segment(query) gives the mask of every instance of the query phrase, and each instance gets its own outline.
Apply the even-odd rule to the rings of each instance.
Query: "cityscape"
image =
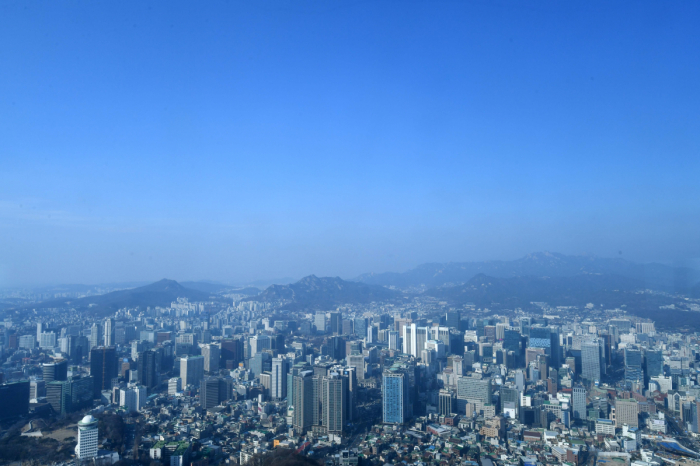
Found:
[[[327,465],[439,464],[458,465],[538,465],[542,464],[646,466],[666,464],[692,465],[699,461],[700,351],[698,333],[683,327],[683,322],[661,322],[638,316],[625,303],[615,308],[593,303],[554,306],[542,301],[508,309],[496,302],[489,307],[438,299],[428,293],[311,276],[290,285],[273,285],[264,290],[191,282],[197,290],[166,280],[138,288],[99,294],[41,296],[14,291],[6,294],[0,338],[2,353],[0,411],[4,433],[0,450],[1,459],[40,464],[163,464],[178,465],[253,464],[266,456],[288,450]],[[522,259],[534,263],[552,259],[558,266],[581,259],[543,252]],[[696,307],[700,299],[659,291],[653,292]],[[121,305],[138,297],[149,302],[172,299],[162,305]],[[691,313],[664,306],[670,317]]]
[[[700,1],[504,0],[0,0],[0,466],[700,466]]]

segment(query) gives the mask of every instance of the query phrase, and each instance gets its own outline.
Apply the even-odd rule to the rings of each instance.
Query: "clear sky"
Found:
[[[688,263],[700,256],[700,2],[579,1],[202,1],[4,1],[0,10],[0,286],[207,278],[236,284],[261,278],[336,275],[349,279],[363,272],[402,271],[424,262],[515,258],[545,249],[570,254],[590,253],[646,262]]]

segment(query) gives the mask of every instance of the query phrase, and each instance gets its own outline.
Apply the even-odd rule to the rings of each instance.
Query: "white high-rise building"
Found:
[[[126,388],[120,389],[120,406],[125,407],[129,413],[139,411],[146,405],[147,399],[147,390],[145,386],[131,384]]]
[[[181,378],[177,377],[174,377],[169,379],[168,384],[168,394],[170,395],[174,395],[181,391],[182,389],[181,382]]]
[[[113,327],[114,327],[112,319],[109,318],[105,320],[104,325],[104,342],[105,346],[113,346]]]
[[[76,457],[80,460],[94,458],[98,455],[98,421],[90,415],[86,415],[78,424],[78,441],[75,449]]]
[[[41,341],[41,334],[43,333],[44,329],[43,324],[42,322],[38,322],[37,325],[37,330],[36,341]]]
[[[56,345],[56,336],[55,332],[42,332],[40,338],[40,348],[54,348]]]
[[[403,334],[403,352],[411,355],[417,358],[421,356],[422,352],[425,348],[425,344],[428,339],[428,327],[419,327],[415,324],[411,324],[404,327]]]

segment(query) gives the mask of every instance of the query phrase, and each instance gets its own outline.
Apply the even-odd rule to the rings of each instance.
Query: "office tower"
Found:
[[[321,333],[325,332],[326,326],[326,316],[325,312],[318,311],[315,315],[314,322],[317,332]]]
[[[100,346],[92,349],[90,355],[90,374],[93,378],[94,387],[93,394],[93,398],[99,398],[102,390],[110,390],[112,386],[112,379],[116,378],[118,374],[118,363],[115,347],[108,347]]]
[[[46,384],[44,380],[30,381],[30,400],[46,396]]]
[[[542,348],[549,359],[549,362],[552,367],[559,368],[561,364],[560,361],[560,352],[559,335],[556,329],[548,327],[531,327],[528,342],[528,348]]]
[[[447,311],[445,317],[446,326],[452,328],[459,330],[460,326],[460,311]]]
[[[168,394],[170,395],[174,395],[181,391],[182,389],[181,380],[182,379],[178,377],[174,377],[169,379],[168,384]]]
[[[581,343],[581,353],[582,369],[581,374],[582,378],[590,382],[599,381],[601,373],[600,368],[600,347],[597,340],[585,341]]]
[[[325,349],[327,355],[336,360],[340,361],[346,357],[346,343],[343,337],[339,336],[335,336],[327,338],[327,344],[321,349],[323,350]]]
[[[44,326],[42,322],[38,322],[37,324],[36,341],[39,342],[41,341],[41,335],[44,331]]]
[[[399,345],[399,335],[397,331],[389,331],[388,335],[388,339],[389,349],[392,350],[399,350],[400,346]]]
[[[425,349],[425,344],[428,339],[428,327],[419,327],[413,323],[404,327],[403,344],[404,347],[403,352],[411,355],[417,358],[420,358],[422,350]]]
[[[460,377],[457,382],[457,397],[468,400],[468,402],[480,404],[482,405],[491,404],[492,398],[492,382],[490,378],[466,377]]]
[[[183,388],[189,386],[189,385],[198,386],[204,375],[204,358],[201,356],[186,356],[180,359],[180,377],[182,380],[182,384]]]
[[[220,389],[222,380],[217,377],[207,377],[202,382],[200,386],[200,402],[203,409],[209,409],[217,406],[221,402]]]
[[[403,424],[408,420],[409,412],[409,376],[405,371],[397,370],[387,370],[383,372],[382,395],[382,402],[383,422],[393,424]]]
[[[501,386],[499,392],[500,390],[500,408],[501,412],[504,412],[504,409],[507,403],[512,403],[516,410],[520,403],[520,393],[518,389],[513,387]]]
[[[90,333],[90,351],[92,348],[100,346],[102,343],[102,334],[101,327],[97,323],[93,323]]]
[[[91,375],[90,377],[71,377],[67,380],[61,381],[53,381],[46,384],[46,397],[47,401],[57,415],[63,415],[92,406],[93,398],[93,379]]]
[[[346,421],[347,406],[348,400],[348,378],[342,377],[339,373],[334,372],[321,379],[322,416],[323,424],[326,428],[328,433],[342,434]]]
[[[256,335],[251,337],[249,341],[250,347],[250,357],[252,358],[257,354],[271,348],[271,341],[269,336],[265,335]]]
[[[453,412],[454,394],[448,390],[442,389],[439,392],[439,411],[440,415],[449,416]]]
[[[55,332],[42,332],[41,337],[38,345],[42,348],[51,349],[55,347],[57,341]]]
[[[517,370],[515,374],[515,382],[517,390],[521,393],[523,393],[525,389],[525,376],[522,370]]]
[[[221,349],[220,353],[221,363],[220,368],[232,369],[238,367],[238,364],[244,360],[244,350],[243,341],[240,339],[225,339],[221,341]]]
[[[353,421],[355,417],[354,412],[355,399],[354,398],[357,391],[357,380],[355,368],[342,368],[342,376],[348,380],[347,389],[347,398],[346,421]]]
[[[643,383],[642,362],[642,355],[640,349],[626,348],[624,350],[625,378],[625,383],[627,387],[632,387],[633,384],[639,383]]]
[[[289,363],[285,357],[277,357],[272,359],[271,383],[270,392],[271,397],[276,400],[281,400],[287,397],[287,375],[289,371]]]
[[[0,419],[8,419],[23,415],[27,415],[29,411],[30,381],[19,381],[21,382],[7,383],[0,385]]]
[[[204,359],[204,371],[208,373],[216,374],[219,370],[220,354],[220,349],[218,345],[214,344],[205,344],[201,350],[201,354]]]
[[[342,335],[342,317],[340,312],[329,312],[330,320],[330,333],[337,335]]]
[[[368,325],[368,320],[363,317],[356,317],[354,320],[354,333],[362,339],[366,338]]]
[[[654,377],[663,375],[663,353],[659,350],[645,350],[645,380],[648,384],[648,380]]]
[[[639,427],[638,422],[638,404],[636,400],[632,399],[627,399],[627,400],[618,398],[615,402],[615,415],[616,427],[622,427],[623,425],[627,425],[631,427]]]
[[[508,329],[504,329],[503,342],[503,348],[509,351],[514,351],[518,356],[522,351],[523,347],[522,342],[522,335],[516,330]]]
[[[488,342],[493,343],[496,341],[496,327],[492,325],[485,325],[484,328],[484,337],[486,337],[488,341]]]
[[[293,424],[293,429],[297,435],[303,435],[312,426],[314,410],[314,388],[313,371],[307,370],[301,372],[293,377],[293,394],[294,398]]]
[[[271,357],[270,353],[266,352],[260,352],[253,357],[248,360],[249,369],[253,375],[257,377],[264,372],[271,371]]]
[[[23,335],[19,337],[19,339],[18,344],[19,348],[27,349],[29,350],[33,349],[36,345],[37,341],[33,335]]]
[[[378,328],[375,324],[368,326],[367,331],[366,339],[365,339],[368,344],[373,343],[377,343],[378,341]]]
[[[499,341],[503,341],[505,338],[505,334],[506,324],[502,323],[497,323],[496,326],[496,340]]]
[[[348,367],[354,367],[356,371],[356,375],[359,380],[364,380],[365,376],[365,356],[362,354],[352,354],[346,357]]]
[[[142,385],[129,384],[128,386],[119,390],[120,400],[120,406],[125,408],[129,412],[136,412],[141,410],[147,403],[147,389]]]
[[[586,419],[586,389],[582,386],[575,386],[572,391],[572,397],[573,419]]]
[[[162,358],[162,351],[160,352],[154,349],[150,349],[141,353],[139,356],[138,365],[138,378],[141,384],[146,387],[149,392],[152,392],[159,384],[160,367]]]
[[[109,318],[104,321],[104,346],[111,346],[114,344],[113,337],[113,328],[114,324],[112,319]]]
[[[98,452],[98,421],[90,415],[86,415],[78,424],[78,441],[75,450],[76,457],[80,460],[85,460],[96,457]]]
[[[42,365],[43,380],[47,383],[54,381],[63,381],[67,380],[67,360],[60,360],[52,363],[46,363]]]

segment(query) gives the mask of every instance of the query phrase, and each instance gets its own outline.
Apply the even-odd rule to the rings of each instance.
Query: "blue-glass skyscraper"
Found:
[[[624,352],[625,374],[625,383],[627,387],[631,387],[633,383],[643,383],[642,362],[642,355],[640,350],[638,349],[625,348]]]
[[[559,368],[561,364],[560,361],[560,354],[559,335],[554,328],[548,327],[531,327],[529,336],[528,347],[533,348],[542,348],[545,350],[545,354],[549,357],[550,364],[552,367]]]
[[[382,393],[383,423],[402,424],[408,420],[409,386],[409,378],[407,373],[403,371],[390,369],[383,373]]]

